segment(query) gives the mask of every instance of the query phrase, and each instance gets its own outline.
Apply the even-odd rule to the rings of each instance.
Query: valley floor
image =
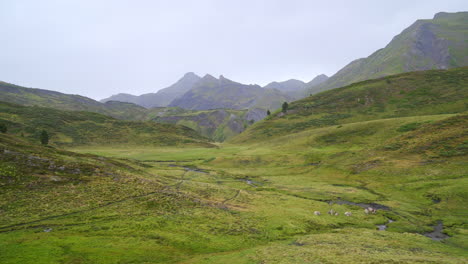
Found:
[[[468,213],[466,146],[467,115],[434,115],[376,120],[314,129],[258,143],[236,144],[225,143],[215,148],[189,147],[184,148],[158,147],[88,146],[68,149],[73,152],[96,154],[110,160],[106,165],[114,172],[106,176],[91,176],[71,181],[54,181],[45,186],[13,186],[2,189],[0,206],[0,263],[468,263]],[[432,232],[440,222],[443,227],[442,241],[424,235]],[[425,137],[427,133],[442,135],[451,141],[440,142],[437,136]],[[378,208],[376,214],[365,214],[364,207]],[[333,209],[338,215],[326,214]]]

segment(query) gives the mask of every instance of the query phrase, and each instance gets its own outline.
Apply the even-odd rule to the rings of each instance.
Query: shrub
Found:
[[[48,145],[49,140],[49,136],[47,132],[48,131],[42,130],[40,137],[41,144],[44,145]]]
[[[5,124],[1,123],[0,126],[0,132],[2,133],[6,133],[7,131],[7,126]]]

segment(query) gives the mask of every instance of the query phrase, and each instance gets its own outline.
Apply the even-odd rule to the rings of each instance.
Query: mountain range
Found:
[[[227,139],[242,131],[251,124],[264,118],[268,109],[273,112],[280,107],[283,102],[289,102],[306,97],[306,95],[313,94],[361,81],[405,72],[432,69],[446,69],[468,65],[468,50],[466,46],[468,39],[468,11],[457,13],[437,13],[433,19],[419,20],[395,37],[386,47],[375,52],[368,57],[353,61],[331,77],[319,75],[307,83],[293,79],[281,82],[272,82],[264,87],[257,85],[247,85],[230,80],[222,76],[216,78],[208,74],[202,78],[190,71],[174,84],[155,93],[150,93],[138,96],[127,94],[120,94],[112,96],[99,102],[79,95],[70,95],[48,90],[27,88],[0,81],[0,100],[23,105],[50,107],[65,110],[96,112],[125,120],[151,120],[168,123],[185,124],[211,139]],[[225,111],[217,111],[221,109],[238,110],[233,118]],[[202,122],[203,116],[212,116],[214,122]],[[170,107],[170,110],[152,109],[159,107]],[[217,129],[221,126],[233,128],[228,130]],[[180,110],[172,111],[173,106]],[[222,133],[219,131],[226,131],[226,135]],[[211,111],[209,115],[205,111]]]
[[[104,103],[111,101],[115,101],[133,103],[146,108],[163,107],[180,107],[189,110],[206,110],[223,108],[234,109],[247,109],[260,108],[266,110],[270,109],[273,110],[278,108],[282,103],[303,98],[306,87],[314,87],[326,81],[329,77],[323,74],[317,76],[311,81],[307,83],[300,80],[292,79],[280,82],[272,82],[263,87],[256,85],[247,85],[227,79],[221,75],[218,79],[208,73],[202,78],[190,71],[174,84],[155,93],[151,93],[143,94],[138,96],[124,93],[117,94],[101,100]]]
[[[159,107],[163,107],[167,106],[177,97],[181,96],[192,88],[201,78],[197,75],[191,72],[185,74],[182,78],[172,85],[166,88],[162,89],[155,93],[149,93],[138,96],[122,93],[115,95],[105,99],[101,100],[101,102],[116,101],[133,103],[142,106],[146,108]]]

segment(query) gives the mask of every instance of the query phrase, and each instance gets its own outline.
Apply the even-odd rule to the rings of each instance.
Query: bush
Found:
[[[0,132],[2,133],[6,133],[7,131],[7,126],[6,125],[2,123],[1,125],[0,123]]]
[[[49,140],[49,136],[47,132],[48,131],[42,130],[40,137],[41,144],[44,145],[48,145]]]
[[[405,125],[399,127],[397,130],[399,132],[406,132],[415,130],[420,127],[423,123],[419,123],[416,122],[414,123],[405,124]]]

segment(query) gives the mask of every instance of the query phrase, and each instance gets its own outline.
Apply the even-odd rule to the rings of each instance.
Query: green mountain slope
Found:
[[[48,90],[41,89],[27,88],[3,82],[0,82],[0,101],[30,106],[38,106],[54,108],[63,110],[82,111],[94,112],[112,116],[119,119],[136,120],[139,118],[143,118],[146,109],[140,106],[134,104],[115,102],[109,102],[105,104],[83,96],[66,94]]]
[[[39,135],[44,128],[51,135],[50,144],[59,146],[88,145],[88,144],[101,145],[151,145],[155,146],[168,145],[179,145],[190,144],[209,145],[206,138],[202,137],[192,129],[186,127],[169,124],[159,124],[154,122],[130,121],[117,120],[111,117],[92,112],[72,111],[65,111],[50,108],[23,106],[2,102],[0,102],[0,123],[6,124],[9,133],[17,135],[21,135],[26,139],[33,142],[39,142]]]
[[[265,139],[308,129],[312,127],[318,127],[384,118],[451,113],[459,113],[467,111],[468,85],[468,67],[445,70],[435,70],[405,73],[357,83],[351,85],[317,94],[292,103],[286,113],[279,112],[274,114],[266,120],[255,124],[232,141],[237,142]]]
[[[468,12],[460,12],[458,13],[437,13],[433,19],[419,20],[398,35],[384,48],[377,51],[368,57],[356,60],[352,62],[339,71],[322,84],[314,87],[309,86],[309,94],[344,86],[356,82],[405,72],[436,69],[445,69],[457,67],[468,66]]]

